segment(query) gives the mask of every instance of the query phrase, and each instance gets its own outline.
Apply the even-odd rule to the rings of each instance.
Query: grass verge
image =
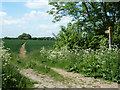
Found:
[[[17,53],[12,54],[12,56],[14,59],[13,58],[11,62],[18,68],[22,69],[26,69],[30,68],[38,72],[38,73],[45,74],[49,75],[49,76],[54,78],[55,81],[64,81],[65,79],[63,76],[52,70],[49,66],[50,65],[43,64],[42,62],[43,58],[39,55],[39,51],[36,51],[32,52],[27,55],[29,57],[23,58],[19,57],[17,54]]]

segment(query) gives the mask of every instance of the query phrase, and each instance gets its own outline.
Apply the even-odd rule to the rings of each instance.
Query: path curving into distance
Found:
[[[26,53],[25,46],[26,43],[25,43],[21,46],[20,51],[20,55],[23,59],[24,58],[26,57]]]
[[[24,69],[20,71],[21,74],[29,78],[30,79],[34,80],[32,81],[36,81],[39,83],[35,84],[34,83],[34,88],[111,88],[110,90],[113,88],[118,88],[118,84],[114,82],[112,82],[105,80],[99,79],[95,79],[92,77],[83,77],[82,74],[70,72],[66,72],[66,71],[61,69],[50,67],[50,68],[59,74],[63,76],[64,76],[65,80],[64,82],[59,81],[55,82],[53,78],[55,77],[51,77],[47,75],[43,75],[39,73],[38,73],[32,69]],[[20,55],[23,59],[24,58],[26,57],[26,53],[25,46],[26,43],[25,43],[21,46],[20,51]]]

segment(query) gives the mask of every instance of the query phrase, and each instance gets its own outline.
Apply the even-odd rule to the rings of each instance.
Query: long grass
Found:
[[[6,65],[4,68],[3,66],[2,75],[2,89],[8,90],[7,89],[9,90],[11,87],[11,89],[15,88],[19,89],[24,88],[32,88],[33,86],[33,81],[24,76],[20,74],[16,67],[12,64],[10,64]]]
[[[43,58],[40,54],[40,52],[41,51],[37,50],[35,51],[34,51],[28,54],[29,55],[25,58],[22,58],[14,54],[12,55],[14,59],[15,57],[16,59],[17,60],[13,59],[12,58],[12,62],[17,66],[15,67],[19,67],[21,69],[26,69],[30,68],[38,72],[38,73],[45,74],[46,74],[54,78],[54,80],[59,81],[64,81],[65,80],[64,77],[59,74],[51,69],[51,68],[47,65],[42,62],[47,58]]]
[[[10,52],[13,53],[14,52],[19,53],[20,49],[22,44],[26,42],[26,40],[3,40],[4,42],[5,49],[10,48]]]
[[[12,61],[17,59],[13,57],[12,56],[8,50],[4,49],[4,47],[2,43],[1,42],[2,45],[0,47],[0,53],[1,55],[0,56],[2,64],[1,68],[2,66],[2,89],[7,90],[9,90],[15,88],[19,89],[24,88],[31,88],[33,85],[33,81],[32,81],[24,76],[20,74],[19,69],[18,71],[19,67],[15,66],[17,65],[12,62]]]
[[[24,69],[25,67],[25,69],[29,68],[33,69],[38,72],[42,74],[47,74],[51,76],[52,78],[53,76],[55,80],[59,80],[63,81],[64,80],[63,76],[60,75],[54,71],[44,64],[42,63],[44,60],[44,58],[40,55],[40,51],[42,47],[46,47],[44,48],[49,49],[53,48],[53,46],[56,41],[54,40],[26,40],[28,41],[22,40],[5,40],[5,48],[10,48],[11,50],[11,57],[12,55],[11,63],[16,67],[20,69]],[[27,52],[27,57],[25,58],[21,58],[18,54],[20,53],[18,53],[21,46],[24,43],[26,42],[25,48]],[[13,41],[16,46],[14,47],[10,46],[13,44]],[[15,49],[15,48],[19,48],[19,49]]]

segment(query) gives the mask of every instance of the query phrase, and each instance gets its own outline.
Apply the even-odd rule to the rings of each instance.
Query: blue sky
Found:
[[[52,23],[53,17],[50,15],[45,12],[53,7],[49,5],[47,0],[28,0],[28,1],[26,0],[26,2],[2,2],[2,10],[0,10],[0,18],[3,20],[0,20],[0,25],[2,25],[2,36],[0,36],[1,37],[16,37],[23,33],[28,33],[32,35],[32,37],[46,37],[51,36],[52,38],[52,33],[58,34],[59,30],[60,30],[59,26],[61,25],[65,25],[72,19],[68,16],[64,17],[63,18],[60,22],[54,23]]]

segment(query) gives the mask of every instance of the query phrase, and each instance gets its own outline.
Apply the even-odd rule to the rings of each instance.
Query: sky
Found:
[[[33,37],[53,37],[52,33],[57,34],[59,33],[60,29],[60,25],[67,25],[67,23],[71,21],[71,17],[67,16],[63,17],[61,21],[56,23],[52,23],[53,17],[53,16],[45,12],[53,7],[49,5],[48,4],[48,0],[24,0],[26,1],[20,0],[22,1],[16,0],[18,2],[15,2],[15,0],[9,1],[11,0],[6,1],[6,2],[3,0],[4,1],[0,2],[0,33],[3,33],[0,36],[1,37],[17,37],[23,33],[27,33],[31,35]]]

